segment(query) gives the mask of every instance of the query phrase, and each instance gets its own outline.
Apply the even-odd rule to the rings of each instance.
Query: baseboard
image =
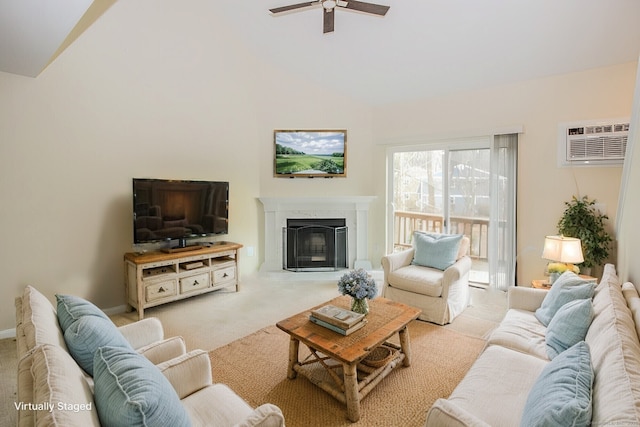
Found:
[[[127,311],[127,305],[122,305],[114,307],[111,308],[103,309],[104,313],[108,316],[109,316],[122,313]]]
[[[297,281],[301,282],[306,280],[313,281],[320,281],[324,280],[337,282],[342,276],[351,270],[346,269],[341,269],[343,270],[320,272],[296,272],[284,270],[272,271],[266,271],[258,273],[258,278],[274,279],[288,281]],[[367,272],[377,281],[383,281],[383,270],[371,270]]]
[[[0,332],[0,339],[16,338],[16,330],[14,327],[13,329],[9,329],[1,331]]]

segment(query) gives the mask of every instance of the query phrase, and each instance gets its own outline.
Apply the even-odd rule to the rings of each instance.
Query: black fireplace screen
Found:
[[[287,226],[283,228],[283,269],[293,271],[330,271],[348,268],[348,255],[347,228],[344,219],[324,219],[311,218],[307,219],[287,219]]]

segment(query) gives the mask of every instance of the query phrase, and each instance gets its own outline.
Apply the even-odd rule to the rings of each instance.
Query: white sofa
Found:
[[[448,324],[469,306],[470,296],[468,277],[472,262],[467,253],[470,245],[469,238],[465,236],[460,241],[455,262],[444,270],[413,264],[416,249],[414,248],[383,256],[381,262],[384,271],[381,296],[392,300],[416,307],[422,310],[419,319],[441,325]]]
[[[485,348],[463,379],[448,398],[437,400],[427,414],[426,426],[520,426],[524,416],[530,418],[534,391],[544,390],[543,396],[551,398],[555,385],[552,375],[543,380],[546,374],[553,372],[552,365],[564,352],[550,361],[547,350],[548,331],[553,328],[550,322],[547,329],[534,315],[547,294],[545,290],[522,287],[514,287],[509,290],[509,310],[498,328],[492,332]],[[603,276],[592,298],[592,320],[583,341],[575,345],[588,348],[592,370],[590,397],[590,405],[583,408],[591,411],[591,426],[640,426],[640,345],[638,334],[640,323],[640,297],[631,283],[619,284],[613,264],[605,265]],[[545,409],[545,414],[563,410],[569,405],[565,402],[552,400]]]
[[[69,351],[56,309],[47,298],[31,286],[26,286],[22,296],[15,299],[17,353],[18,359],[17,426],[76,426],[83,427],[100,425],[99,412],[93,394],[100,386],[97,361],[95,367],[96,380],[80,367]],[[187,353],[182,337],[164,338],[162,324],[156,318],[149,318],[116,329],[106,316],[99,321],[108,321],[118,337],[128,343],[129,350],[116,350],[147,370],[135,371],[127,367],[125,371],[134,389],[148,379],[145,373],[151,372],[166,385],[180,412],[186,411],[183,424],[197,426],[284,426],[284,418],[279,408],[268,403],[254,409],[223,384],[213,384],[210,361],[207,353],[200,349]],[[117,366],[109,365],[103,372],[113,373]],[[150,394],[160,393],[153,383],[149,388]],[[93,336],[78,337],[89,342],[97,337]],[[121,425],[131,425],[127,420],[116,420]],[[96,353],[100,352],[113,347],[103,346]]]

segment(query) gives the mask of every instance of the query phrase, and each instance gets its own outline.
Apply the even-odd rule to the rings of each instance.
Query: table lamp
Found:
[[[561,236],[546,236],[543,251],[542,258],[546,259],[555,263],[564,264],[554,272],[549,271],[549,283],[552,284],[562,271],[575,269],[573,264],[583,263],[584,259],[582,251],[580,239],[576,238]]]

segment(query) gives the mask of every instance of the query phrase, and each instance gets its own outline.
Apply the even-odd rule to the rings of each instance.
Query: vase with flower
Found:
[[[573,264],[568,263],[556,262],[552,262],[547,265],[547,271],[549,275],[549,283],[552,284],[566,271],[571,271],[577,274],[581,273],[579,267]]]
[[[375,280],[368,274],[366,270],[360,268],[349,272],[342,276],[338,283],[338,289],[341,294],[351,296],[352,300],[351,311],[359,313],[366,314],[369,312],[368,299],[372,299],[376,297],[377,293],[377,286]]]

